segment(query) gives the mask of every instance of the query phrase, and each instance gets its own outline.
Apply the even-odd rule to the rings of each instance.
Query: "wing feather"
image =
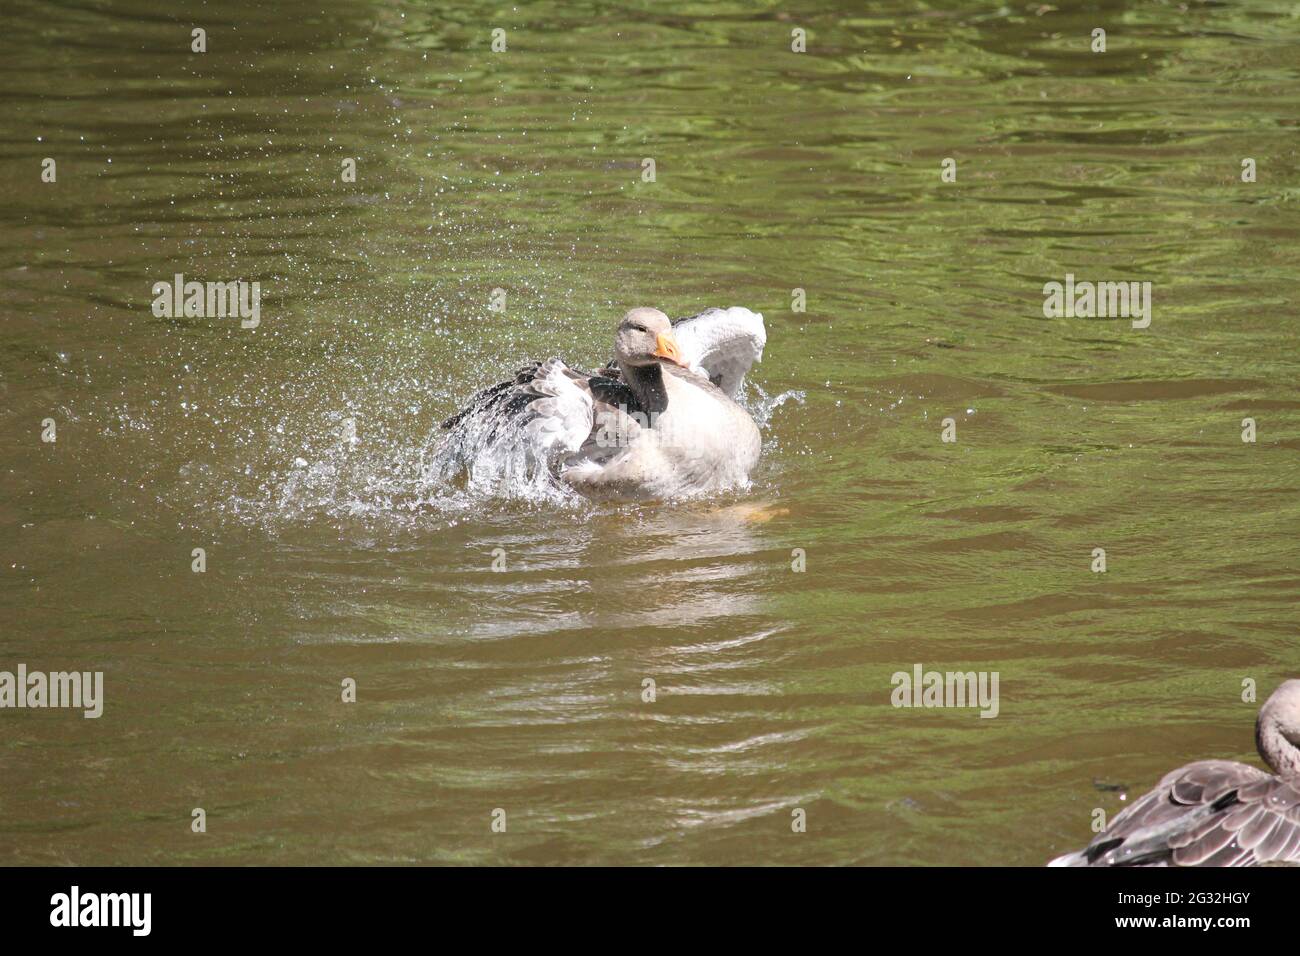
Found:
[[[1228,761],[1199,761],[1167,774],[1156,787],[1114,818],[1083,852],[1059,857],[1052,865],[1123,866],[1127,865],[1250,866],[1273,862],[1300,863],[1300,780],[1278,777],[1249,765]]]
[[[726,309],[710,308],[694,316],[673,320],[673,333],[683,357],[692,369],[702,373],[734,400],[739,395],[745,376],[756,361],[760,361],[766,344],[766,333],[763,316],[743,307],[731,307]]]
[[[435,453],[435,468],[447,477],[464,475],[473,483],[523,488],[545,486],[557,475],[563,459],[581,447],[593,430],[595,400],[592,393],[592,376],[570,368],[557,357],[523,367],[512,379],[477,392],[463,410],[442,423],[448,433]]]
[[[552,462],[560,455],[577,450],[592,432],[594,409],[589,377],[573,371],[556,357],[541,364],[528,386],[528,393],[537,396],[526,404],[524,433],[530,437],[539,456]]]

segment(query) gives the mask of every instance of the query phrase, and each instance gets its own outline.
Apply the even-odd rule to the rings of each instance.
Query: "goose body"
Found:
[[[1256,725],[1256,744],[1261,757],[1274,773],[1234,761],[1212,760],[1194,762],[1169,773],[1150,791],[1117,816],[1084,850],[1053,859],[1048,866],[1247,866],[1300,863],[1300,679],[1282,683],[1261,708]]]
[[[615,335],[615,359],[596,374],[576,370],[556,357],[524,367],[513,379],[477,393],[464,409],[444,422],[443,455],[472,476],[506,461],[515,475],[541,476],[586,495],[663,499],[714,493],[744,487],[760,456],[761,436],[752,418],[737,401],[748,368],[760,358],[767,339],[761,315],[742,308],[714,309],[674,322],[657,309],[639,308],[626,313]]]

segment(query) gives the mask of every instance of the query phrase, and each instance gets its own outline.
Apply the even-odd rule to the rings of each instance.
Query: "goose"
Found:
[[[524,367],[511,379],[477,392],[462,410],[441,423],[446,434],[438,451],[449,472],[512,481],[540,479],[584,495],[663,499],[704,495],[745,488],[760,455],[761,439],[757,424],[738,402],[745,376],[766,347],[766,333],[762,315],[743,308],[711,309],[674,321],[657,308],[640,307],[629,310],[615,329],[614,359],[595,374],[572,368],[556,356]]]
[[[1167,774],[1155,788],[1122,812],[1083,850],[1053,859],[1048,866],[1243,866],[1300,864],[1300,679],[1283,681],[1260,709],[1256,724],[1256,749],[1274,774],[1235,761],[1211,760],[1194,762]]]

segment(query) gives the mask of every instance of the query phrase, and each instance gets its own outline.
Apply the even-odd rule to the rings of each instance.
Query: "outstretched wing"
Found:
[[[760,361],[767,340],[763,315],[741,307],[732,307],[726,309],[710,308],[696,315],[673,321],[673,333],[683,357],[691,368],[703,374],[733,399],[739,395],[745,376],[756,361]]]
[[[439,467],[454,474],[463,470],[474,477],[489,480],[514,476],[540,476],[553,472],[560,458],[579,449],[591,433],[594,421],[593,377],[567,367],[559,358],[553,358],[521,368],[513,379],[478,392],[462,410],[442,423],[448,434],[440,446],[436,457]]]
[[[527,394],[533,396],[526,406],[523,430],[542,459],[552,461],[559,455],[577,450],[591,433],[594,420],[593,401],[589,376],[570,369],[557,357],[542,362],[527,388]]]
[[[474,481],[542,480],[546,475],[556,476],[579,460],[600,465],[634,442],[640,426],[630,414],[644,411],[628,385],[608,376],[592,375],[570,368],[556,357],[521,368],[512,379],[477,392],[463,409],[441,424],[446,433],[435,454],[435,467],[446,476],[466,474]]]
[[[1083,851],[1056,858],[1050,866],[1119,866],[1150,865],[1205,866],[1246,866],[1284,862],[1300,862],[1300,790],[1296,783],[1241,763],[1213,760],[1193,763],[1167,774],[1156,787],[1114,818],[1110,825]]]

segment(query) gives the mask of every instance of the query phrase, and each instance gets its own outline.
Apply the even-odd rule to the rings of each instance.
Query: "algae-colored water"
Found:
[[[1294,3],[945,4],[606,3],[457,4],[454,14],[430,3],[16,3],[7,12],[0,57],[0,667],[104,672],[105,713],[0,710],[0,863],[1038,864],[1091,838],[1090,818],[1189,758],[1255,759],[1242,682],[1300,677],[1300,394],[1297,390],[1300,23]],[[617,317],[636,304],[684,316],[711,304],[763,311],[770,345],[751,378],[750,405],[766,415],[764,457],[749,493],[706,502],[569,506],[473,496],[426,479],[436,425],[475,389],[552,353],[589,368],[606,360]],[[153,315],[151,284],[174,276],[262,283],[261,324]],[[891,707],[891,674],[925,669],[999,672],[1000,713]],[[1151,282],[1152,322],[1043,316],[1043,285],[1066,278]],[[206,28],[208,53],[189,52],[193,27]],[[807,53],[790,52],[793,28],[807,29]]]

